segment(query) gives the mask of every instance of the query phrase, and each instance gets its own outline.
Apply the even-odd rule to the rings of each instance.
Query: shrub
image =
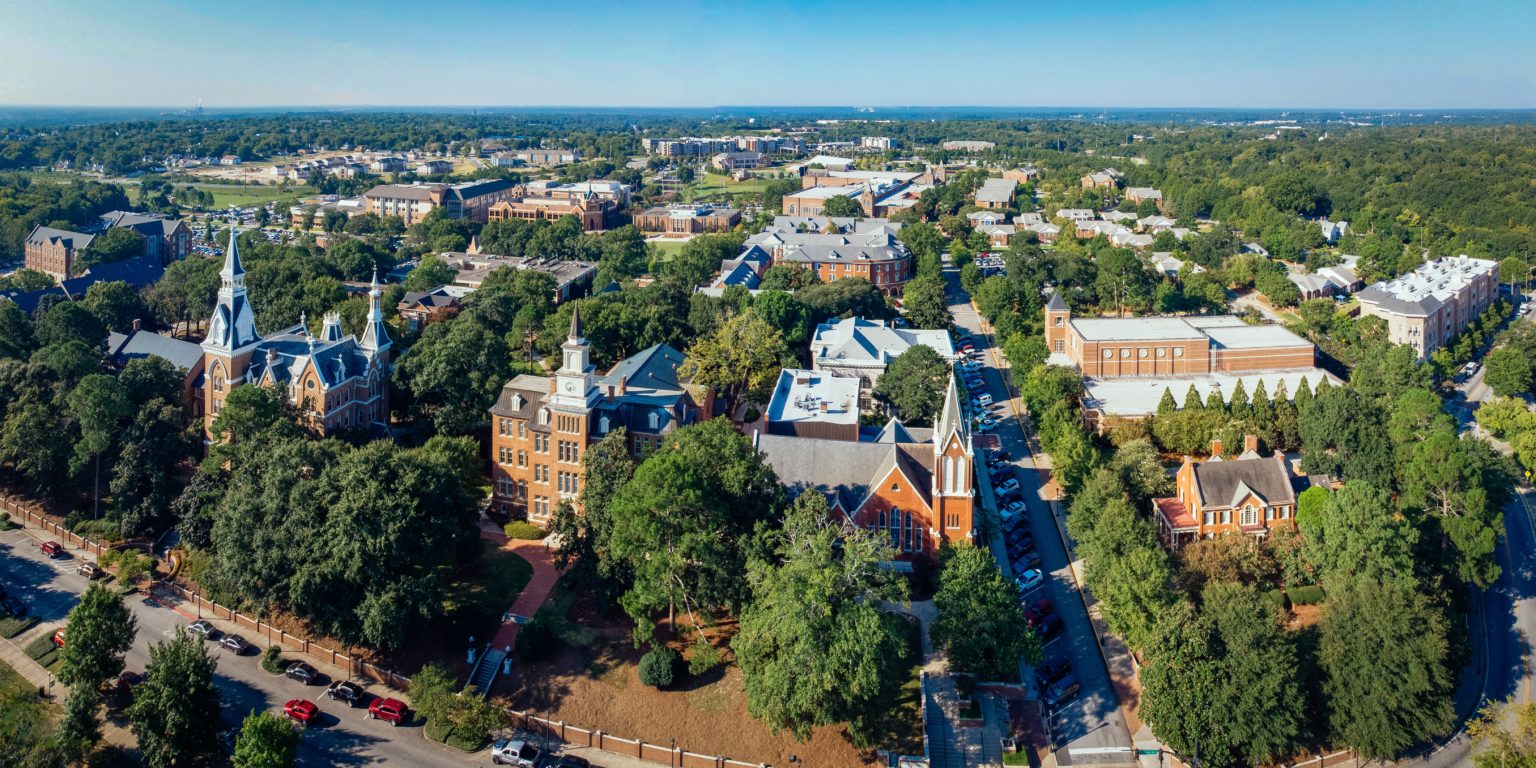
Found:
[[[539,616],[535,616],[533,620],[521,627],[517,635],[515,651],[519,658],[527,660],[537,660],[545,657],[553,650],[556,640],[555,636],[547,621]]]
[[[0,512],[0,531],[8,531],[20,527],[20,525],[14,522],[11,518],[10,514],[6,512]]]
[[[547,533],[544,529],[524,521],[517,520],[507,523],[504,527],[504,531],[508,538],[526,540],[539,540],[545,537]]]
[[[1288,590],[1288,594],[1293,604],[1298,605],[1313,605],[1322,602],[1324,598],[1324,593],[1321,587],[1312,585],[1292,588]]]
[[[281,653],[281,647],[277,645],[271,645],[263,653],[261,661],[261,665],[264,670],[272,674],[279,674],[284,671],[285,665]]]
[[[688,662],[688,670],[691,675],[699,676],[718,666],[721,660],[719,651],[700,632],[692,648]]]
[[[640,659],[638,670],[639,679],[644,684],[659,689],[667,688],[673,683],[678,657],[677,652],[666,646],[654,647]]]
[[[1268,604],[1278,610],[1285,608],[1285,601],[1286,597],[1285,593],[1277,589],[1268,589],[1261,592],[1261,598]]]
[[[0,619],[0,637],[10,639],[15,637],[38,623],[38,618],[31,616],[19,618],[13,617],[4,619]]]

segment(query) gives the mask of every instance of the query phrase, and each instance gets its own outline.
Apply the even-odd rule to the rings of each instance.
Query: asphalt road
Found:
[[[1046,659],[1066,657],[1083,687],[1078,698],[1049,717],[1053,746],[1060,748],[1059,764],[1084,764],[1092,760],[1081,756],[1067,760],[1066,749],[1132,747],[1132,742],[1084,606],[1073,577],[1065,541],[1048,505],[1040,498],[1040,480],[1021,425],[1011,403],[1005,381],[1006,371],[999,369],[1001,351],[993,348],[992,340],[981,335],[981,320],[959,285],[955,270],[946,271],[951,308],[957,326],[970,332],[983,356],[983,379],[988,393],[1000,404],[992,412],[1002,416],[995,431],[1004,450],[1009,452],[1028,509],[1026,513],[1046,578],[1043,586],[1027,596],[1031,601],[1042,596],[1049,597],[1063,621],[1064,631],[1045,646]],[[1000,564],[1011,570],[1000,535],[990,544]],[[1025,666],[1024,679],[1033,681],[1033,670]],[[1131,762],[1125,756],[1112,756],[1110,762]]]

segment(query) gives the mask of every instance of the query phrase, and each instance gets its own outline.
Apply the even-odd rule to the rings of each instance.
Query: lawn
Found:
[[[513,552],[502,549],[494,542],[481,540],[482,552],[477,560],[458,574],[447,590],[449,597],[444,606],[445,612],[454,624],[476,636],[486,636],[485,630],[494,631],[494,627],[531,578],[532,568],[528,562]]]
[[[25,649],[26,654],[46,669],[51,670],[60,660],[58,648],[52,643],[52,633],[44,633],[27,645]]]
[[[35,693],[36,689],[18,672],[6,663],[0,663],[0,693],[9,694],[22,692]]]
[[[761,195],[767,187],[768,180],[754,177],[739,182],[728,176],[707,172],[701,179],[689,185],[685,190],[685,197],[692,200],[727,198],[737,195]]]
[[[689,241],[680,239],[653,239],[647,241],[648,247],[653,247],[660,252],[661,261],[668,261],[676,256],[686,244]]]
[[[197,189],[211,193],[214,198],[213,210],[221,210],[232,206],[246,207],[280,200],[296,202],[299,198],[315,194],[317,190],[312,187],[302,185],[293,187],[224,185],[193,183]]]

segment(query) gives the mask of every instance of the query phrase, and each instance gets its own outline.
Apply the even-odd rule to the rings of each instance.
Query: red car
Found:
[[[62,546],[58,542],[50,541],[44,541],[39,546],[40,552],[47,557],[54,558],[62,554],[63,550]]]
[[[307,726],[318,713],[318,706],[310,701],[302,699],[294,699],[286,702],[283,708],[284,715],[294,722],[302,726]]]
[[[390,723],[394,726],[399,726],[407,719],[408,713],[407,706],[399,700],[391,698],[380,698],[374,700],[369,707],[368,718],[383,720]]]

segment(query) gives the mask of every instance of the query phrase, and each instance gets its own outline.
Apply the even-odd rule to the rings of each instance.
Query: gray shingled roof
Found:
[[[1273,455],[1267,458],[1237,459],[1200,463],[1193,467],[1197,489],[1204,507],[1229,507],[1241,499],[1237,497],[1239,490],[1245,486],[1270,504],[1294,503],[1295,497],[1290,475],[1287,471],[1282,456]]]

